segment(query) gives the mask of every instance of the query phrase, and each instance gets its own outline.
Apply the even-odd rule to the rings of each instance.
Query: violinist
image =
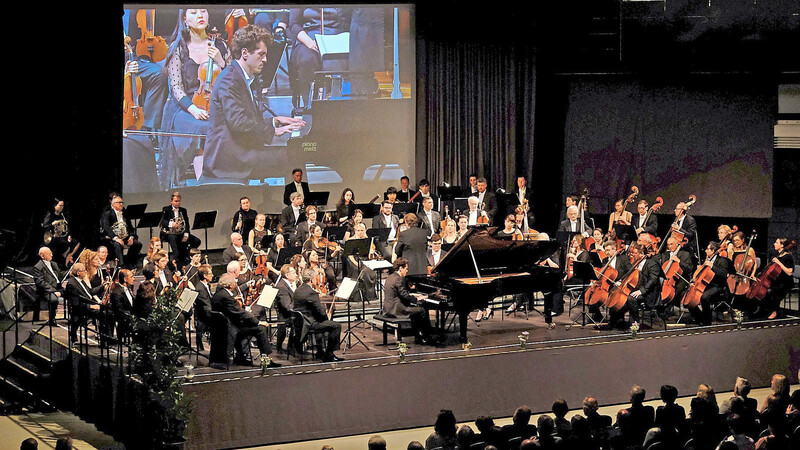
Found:
[[[291,203],[291,194],[296,192],[301,194],[303,197],[307,197],[310,192],[309,186],[307,182],[302,181],[303,171],[301,168],[296,168],[292,170],[292,181],[285,185],[284,191],[283,202],[288,207]]]
[[[481,177],[477,181],[477,192],[473,193],[472,195],[478,198],[478,204],[481,205],[481,212],[486,214],[488,217],[490,226],[494,226],[494,217],[497,210],[497,204],[495,196],[493,193],[487,191],[487,180]]]
[[[165,291],[165,289],[174,285],[174,279],[173,277],[174,273],[167,267],[169,262],[168,254],[162,250],[155,255],[154,261],[154,265],[157,270],[156,276],[154,281],[156,290],[159,295]]]
[[[460,237],[457,230],[457,225],[455,221],[451,219],[447,219],[446,224],[444,228],[442,239],[442,243],[447,244],[454,244]]]
[[[694,264],[688,251],[680,247],[680,243],[674,235],[667,239],[666,250],[660,256],[660,263],[663,269],[671,260],[673,264],[678,264],[682,273],[674,278],[674,287],[675,293],[672,301],[680,301],[688,286],[686,279],[691,276],[694,270]],[[657,309],[662,318],[666,309],[669,305],[660,303]]]
[[[775,255],[771,258],[770,263],[775,264],[780,268],[780,272],[769,287],[761,303],[761,310],[764,314],[768,314],[768,319],[773,319],[778,317],[778,309],[782,300],[783,300],[792,288],[794,283],[792,277],[795,264],[794,256],[789,251],[796,246],[796,241],[789,241],[786,237],[777,238],[774,244]]]
[[[102,284],[103,280],[99,273],[101,263],[96,251],[88,250],[88,249],[81,253],[79,260],[85,267],[85,276],[84,281],[90,286],[94,288]]]
[[[628,326],[623,320],[626,312],[630,311],[630,322],[639,322],[639,302],[641,301],[651,306],[655,306],[658,300],[659,287],[659,280],[661,269],[655,259],[647,257],[647,251],[641,244],[637,243],[630,246],[629,251],[630,264],[639,263],[631,269],[639,271],[638,282],[628,297],[625,304],[619,310],[610,312],[609,327],[611,328],[620,327],[627,330]],[[621,278],[616,281],[618,285],[622,280]]]
[[[609,218],[609,222],[608,229],[613,230],[614,224],[621,223],[619,224],[631,225],[632,215],[629,211],[624,210],[625,201],[622,199],[617,199],[614,205],[615,211],[610,214]]]
[[[294,254],[290,260],[289,265],[294,268],[296,273],[298,274],[298,279],[300,283],[304,282],[302,277],[303,271],[307,267],[307,263],[305,259],[302,254]]]
[[[572,286],[578,286],[588,284],[588,280],[577,275],[572,272],[572,268],[575,261],[583,263],[587,263],[591,261],[591,257],[585,249],[585,240],[584,236],[580,234],[576,234],[572,238],[570,247],[565,259],[565,274],[563,279],[564,287],[561,294],[554,299],[552,316],[557,316],[563,313],[564,309],[564,304],[563,297],[568,294],[567,289]]]
[[[346,222],[345,225],[346,229],[344,239],[345,241],[349,239],[355,235],[355,230],[356,226],[363,223],[363,212],[359,209],[354,209],[351,216]]]
[[[441,221],[441,217],[439,213],[433,210],[433,200],[430,196],[423,200],[423,210],[418,214],[419,220],[419,227],[426,231],[429,237],[440,232]]]
[[[153,263],[145,265],[142,269],[142,275],[145,279],[139,285],[134,298],[133,307],[133,313],[135,318],[140,320],[134,322],[134,324],[139,323],[143,323],[151,313],[156,303],[156,297],[159,293],[156,289],[155,281],[158,270]]]
[[[418,203],[424,204],[424,200],[428,198],[432,200],[433,209],[436,210],[438,203],[438,196],[430,192],[430,183],[427,179],[423,179],[418,182],[419,191],[419,195],[413,200]]]
[[[706,259],[704,266],[710,267],[714,274],[711,281],[702,293],[698,306],[689,309],[695,322],[705,325],[711,325],[712,321],[712,310],[711,305],[716,304],[720,299],[724,299],[727,294],[728,290],[726,281],[729,274],[733,273],[733,267],[730,259],[716,254],[720,247],[718,242],[710,241],[705,251]]]
[[[251,202],[249,198],[245,196],[240,198],[240,208],[234,215],[231,222],[232,226],[231,228],[232,232],[237,232],[243,236],[249,236],[249,232],[254,228],[257,211],[251,208]]]
[[[693,217],[688,215],[688,205],[684,202],[679,202],[674,209],[676,219],[672,226],[672,231],[682,233],[687,240],[686,249],[694,258],[697,252],[697,226],[696,221]]]
[[[400,226],[400,222],[397,215],[392,214],[393,204],[388,200],[384,200],[381,206],[381,211],[372,221],[372,229],[378,229],[389,228],[390,232],[388,238],[388,244],[393,245],[397,235]],[[390,260],[391,256],[391,250],[385,242],[379,242],[376,244],[384,259]]]
[[[326,342],[318,342],[317,354],[321,355],[323,362],[334,362],[344,360],[334,354],[334,350],[338,349],[340,345],[341,325],[329,319],[326,310],[321,304],[319,294],[311,285],[314,278],[314,270],[308,268],[303,271],[302,277],[305,281],[294,291],[294,311],[298,311],[311,321],[310,330],[326,335],[327,339],[322,339]]]
[[[45,238],[45,244],[53,251],[53,260],[57,262],[61,265],[67,265],[72,262],[67,262],[65,258],[78,244],[77,241],[73,241],[65,214],[64,209],[65,205],[63,200],[56,199],[52,209],[45,214],[42,226]],[[48,237],[50,238],[48,243]]]
[[[255,284],[255,280],[249,280],[241,276],[242,270],[242,262],[238,260],[233,260],[226,267],[226,275],[230,276],[235,282],[233,289],[236,293],[236,295],[243,303],[249,291],[250,287]]]
[[[355,197],[353,191],[348,187],[343,190],[339,201],[336,206],[336,219],[337,223],[342,224],[350,220],[353,215],[355,208]]]
[[[340,248],[338,245],[322,237],[323,230],[319,223],[310,226],[310,234],[308,239],[304,242],[303,247],[304,255],[308,252],[313,252],[315,257],[314,259],[319,262],[320,270],[324,272],[327,283],[329,289],[336,289],[336,275],[333,266],[328,262],[338,255]],[[306,255],[306,259],[310,267],[312,262]],[[331,247],[336,246],[334,251]]]
[[[523,236],[521,230],[517,229],[515,215],[511,214],[507,215],[504,221],[504,228],[496,232],[495,236],[501,238],[508,237],[512,238],[516,236],[520,241]]]
[[[200,246],[200,239],[191,234],[189,218],[186,208],[180,207],[182,199],[180,192],[176,191],[171,194],[171,204],[162,208],[162,216],[159,226],[161,230],[160,235],[161,240],[169,243],[170,247],[170,256],[180,266],[187,265],[189,250]]]
[[[477,196],[473,195],[468,198],[468,206],[469,210],[465,212],[465,216],[467,216],[468,220],[468,225],[473,226],[478,224],[481,217],[489,221],[489,216],[485,210],[479,210],[480,201]]]
[[[305,209],[306,220],[298,224],[296,230],[296,236],[297,242],[304,243],[308,240],[311,235],[311,227],[314,225],[324,229],[325,225],[321,222],[317,221],[317,206],[313,205],[308,205]]]
[[[195,287],[200,280],[199,269],[201,266],[201,253],[199,249],[191,249],[189,253],[190,261],[188,266],[184,267],[183,271],[186,277],[188,282],[192,284],[190,285]]]
[[[243,243],[242,235],[238,233],[232,233],[230,236],[231,245],[223,251],[222,259],[224,264],[227,264],[232,261],[236,261],[236,252],[243,253],[249,260],[252,256],[253,252],[251,248]]]
[[[649,218],[647,215],[649,204],[646,200],[642,199],[637,204],[637,213],[631,217],[631,223],[635,228],[637,235],[644,233],[653,235],[657,235],[658,223],[656,214],[650,214]]]
[[[256,216],[254,228],[248,233],[248,246],[252,249],[259,251],[261,250],[261,243],[264,237],[272,234],[270,230],[266,229],[266,214],[257,214]]]
[[[208,134],[209,126],[209,111],[193,103],[193,94],[203,87],[204,80],[199,79],[200,69],[207,66],[210,58],[221,70],[225,68],[230,61],[231,57],[227,44],[223,39],[209,37],[209,15],[206,9],[189,8],[179,10],[177,23],[171,37],[164,68],[169,80],[169,94],[164,106],[162,126],[163,131],[202,135]],[[195,157],[203,154],[204,140],[198,138],[176,137],[167,136],[162,138],[162,148],[177,161],[181,161],[190,164]],[[185,166],[176,166],[163,169],[182,173]],[[202,161],[194,160],[195,168],[203,167]],[[171,183],[161,187],[169,190]]]
[[[107,240],[114,252],[114,256],[124,268],[135,268],[142,245],[140,243],[130,220],[125,214],[125,210],[123,206],[123,198],[119,195],[114,193],[110,195],[110,208],[105,210],[101,216],[101,225],[103,238]],[[123,248],[128,248],[127,255],[123,254]]]
[[[55,325],[55,318],[59,300],[62,296],[63,288],[60,283],[63,273],[60,271],[57,263],[53,261],[53,254],[49,247],[41,247],[38,253],[40,260],[33,268],[33,275],[38,298],[33,303],[33,314],[32,321],[35,322],[39,320],[40,312],[40,303],[39,299],[47,300],[49,313],[47,325]]]
[[[282,232],[294,236],[297,228],[299,224],[306,220],[305,211],[303,207],[304,197],[301,193],[293,192],[290,196],[290,204],[281,211],[280,225]],[[297,240],[291,238],[290,236],[290,240]]]
[[[374,270],[362,265],[361,261],[365,259],[373,259],[380,256],[377,251],[374,243],[370,245],[369,255],[363,256],[353,253],[347,256],[347,273],[351,276],[358,274],[358,280],[362,282],[364,286],[364,292],[368,302],[377,298],[376,293],[375,286],[377,282],[377,274]],[[366,225],[363,223],[357,223],[354,229],[354,235],[347,239],[369,239],[366,233]]]

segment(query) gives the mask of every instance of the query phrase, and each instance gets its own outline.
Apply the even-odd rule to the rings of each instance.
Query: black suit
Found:
[[[276,286],[278,293],[274,304],[278,320],[284,322],[290,319],[290,313],[293,309],[294,303],[294,293],[288,284],[288,280],[281,279]],[[280,352],[283,342],[286,336],[286,323],[279,323],[277,328],[276,339],[276,344]]]
[[[657,217],[655,214],[651,214],[642,228],[644,233],[651,234],[655,236],[657,235],[658,223]],[[632,226],[636,229],[640,228],[639,227],[639,221],[641,216],[638,214],[633,214],[631,221]]]
[[[423,208],[417,215],[419,219],[418,226],[422,229],[426,230],[427,235],[431,236],[436,233],[440,233],[441,229],[441,217],[439,213],[435,211],[431,210],[431,218],[430,222],[426,213]]]
[[[256,337],[259,349],[262,355],[267,355],[272,352],[267,333],[266,327],[259,324],[258,319],[249,312],[242,308],[234,297],[227,289],[221,288],[211,298],[212,310],[223,313],[231,325],[237,329],[235,340],[236,356],[235,362],[244,362],[244,354],[249,351],[249,337]]]
[[[318,353],[324,354],[323,358],[333,355],[334,350],[338,349],[340,344],[341,324],[328,319],[326,310],[320,301],[318,293],[307,283],[304,283],[294,291],[294,311],[300,312],[311,322],[310,331],[327,334],[326,345],[322,348],[318,348]]]
[[[571,222],[568,218],[560,223],[557,231],[569,232],[580,233],[581,231],[581,220],[579,216],[576,220],[575,229],[573,232]],[[585,227],[588,233],[590,230],[590,226],[587,220]]]
[[[655,306],[659,300],[660,286],[659,279],[663,273],[660,266],[655,258],[647,258],[642,266],[637,285],[634,291],[640,291],[640,297],[636,298],[629,296],[625,305],[621,307],[618,311],[611,311],[610,325],[613,326],[619,324],[624,316],[625,312],[629,310],[631,322],[639,322],[639,301],[643,301],[648,306]]]
[[[678,231],[684,234],[687,241],[685,248],[694,258],[697,252],[697,242],[696,238],[697,234],[697,224],[695,219],[691,215],[686,215],[680,228]]]
[[[398,257],[404,257],[409,261],[408,265],[409,269],[408,274],[414,275],[427,273],[427,259],[426,257],[428,233],[424,230],[416,227],[412,227],[400,233],[395,248],[395,252]]]
[[[64,294],[65,298],[70,306],[70,324],[69,331],[70,337],[73,341],[77,341],[77,330],[79,326],[85,326],[88,318],[101,319],[101,314],[100,310],[91,308],[91,305],[100,304],[92,297],[101,293],[104,287],[102,285],[95,288],[92,288],[82,281],[71,275],[68,279]]]
[[[290,233],[293,237],[296,232],[297,227],[299,223],[306,221],[305,213],[302,207],[300,207],[298,217],[295,219],[293,208],[290,204],[282,210],[281,215],[280,223],[284,233]]]
[[[728,292],[727,280],[727,276],[736,272],[733,264],[730,259],[720,256],[716,256],[712,264],[712,270],[714,273],[714,277],[702,293],[699,305],[699,309],[696,307],[691,309],[692,316],[698,321],[705,325],[710,325],[712,321],[711,305],[716,303],[725,298]]]
[[[210,287],[200,280],[195,283],[195,290],[198,294],[195,300],[194,305],[197,332],[196,335],[196,344],[198,349],[202,348],[202,335],[205,330],[210,328],[212,321],[211,317],[213,309],[211,302],[213,295],[211,292]]]
[[[406,283],[406,279],[396,272],[392,272],[387,278],[384,284],[385,291],[384,295],[383,312],[388,315],[397,317],[402,316],[410,316],[412,329],[418,337],[427,337],[431,327],[427,310],[420,306],[412,306],[411,303],[417,301],[409,292]]]
[[[117,333],[120,337],[130,334],[132,325],[133,303],[134,297],[132,290],[128,290],[128,295],[121,284],[117,284],[111,291],[110,296],[110,302],[114,318],[117,324]]]
[[[122,217],[126,227],[128,235],[124,241],[126,245],[130,236],[134,239],[129,247],[127,256],[122,255],[124,247],[114,239],[118,237],[112,230],[113,225],[117,222],[116,211],[112,208],[108,208],[101,214],[101,227],[102,237],[109,241],[110,250],[117,260],[121,262],[123,266],[130,268],[135,267],[142,245],[139,241],[134,229],[130,220],[125,214],[125,208],[122,209]]]
[[[265,159],[265,153],[270,152],[268,145],[272,143],[275,133],[272,117],[265,117],[254,99],[250,88],[245,80],[243,70],[237,61],[233,61],[220,74],[215,82],[211,100],[208,123],[209,129],[205,145],[203,172],[206,176],[241,179],[247,178],[255,167],[260,165]]]
[[[386,223],[386,216],[381,212],[372,219],[372,229],[379,229],[390,228]],[[377,241],[376,246],[386,260],[391,260],[391,251],[385,242]],[[391,228],[395,229],[396,233],[399,228],[399,217],[393,213],[390,220]]]
[[[47,268],[44,261],[40,260],[33,268],[33,274],[38,298],[33,302],[33,321],[38,321],[40,313],[40,300],[45,299],[48,303],[49,314],[48,319],[52,323],[55,319],[59,296],[58,293],[62,293],[62,288],[59,282],[62,275],[57,264],[53,261],[49,262],[53,271]]]
[[[677,253],[679,260],[678,264],[682,272],[681,276],[676,276],[674,285],[675,291],[673,302],[680,301],[682,295],[689,286],[683,278],[690,279],[693,274],[694,265],[690,253],[684,249],[680,249]],[[670,260],[670,253],[668,250],[660,255],[660,265],[663,267],[665,263]]]
[[[438,262],[434,260],[434,257],[432,248],[429,248],[426,252],[427,265],[433,267],[435,267]],[[447,252],[443,250],[440,251],[439,262],[443,258]]]
[[[223,264],[227,264],[230,262],[235,260],[237,251],[232,244],[226,248],[223,252]],[[251,259],[253,252],[251,248],[244,243],[241,248],[244,250],[244,254],[248,258],[248,262]]]
[[[297,192],[297,189],[294,181],[292,181],[286,185],[284,191],[283,203],[287,206],[291,204],[290,197],[292,193]],[[302,193],[305,200],[310,192],[309,186],[307,182],[301,181]]]
[[[527,201],[528,209],[527,214],[528,228],[534,228],[535,217],[533,211],[533,193],[530,187],[526,187],[525,192],[523,198]],[[507,205],[506,214],[514,214],[517,206],[522,205],[522,201],[520,199],[520,193],[518,187],[514,189],[513,194],[515,199],[515,203]]]
[[[494,194],[487,190],[484,194],[483,201],[483,209],[487,214],[489,218],[489,225],[493,227],[496,223],[495,216],[497,212],[497,202]],[[476,192],[470,195],[480,198],[480,192]],[[478,207],[480,210],[481,206],[479,203]]]
[[[432,208],[434,211],[438,211],[438,206],[439,200],[438,196],[430,192],[429,197],[432,199],[433,203],[433,208]],[[422,205],[425,198],[422,194],[419,194],[413,201]],[[422,206],[420,206],[420,209],[422,209]]]
[[[200,239],[191,234],[190,224],[188,214],[186,209],[180,206],[178,213],[182,219],[184,224],[184,232],[180,234],[169,234],[169,222],[175,219],[175,215],[173,206],[169,205],[162,208],[162,217],[159,225],[160,229],[160,239],[165,242],[168,242],[170,246],[170,258],[174,260],[181,266],[188,263],[189,257],[189,248],[198,248],[200,245]],[[185,235],[188,240],[183,241]]]
[[[648,430],[653,426],[655,417],[654,407],[637,404],[626,409],[630,415],[630,419],[632,438],[633,442],[643,442]]]

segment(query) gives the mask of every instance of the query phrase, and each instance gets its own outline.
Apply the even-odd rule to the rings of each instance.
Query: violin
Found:
[[[141,37],[137,42],[137,55],[147,57],[153,62],[159,62],[166,58],[168,47],[165,39],[160,36],[156,36],[154,32],[155,14],[155,9],[139,9],[136,15],[137,24],[141,32]]]
[[[268,276],[267,260],[268,252],[272,249],[268,249],[267,253],[260,252],[255,258],[256,268],[254,272],[256,276]]]
[[[772,263],[762,272],[757,281],[746,294],[746,299],[753,299],[762,300],[772,284],[783,271],[781,267],[778,263]],[[782,254],[790,252],[796,245],[796,241],[792,241],[787,245],[785,246]]]
[[[200,86],[195,92],[192,99],[193,104],[206,111],[210,111],[210,102],[213,86],[217,78],[221,71],[220,67],[214,61],[210,56],[207,63],[198,67],[198,78],[200,82]],[[208,35],[208,46],[213,46],[217,36],[217,29],[214,27]]]
[[[325,274],[323,270],[317,270],[318,274],[314,276],[311,283],[313,288],[320,294],[327,294],[327,286]]]
[[[131,129],[138,130],[143,126],[144,116],[142,109],[139,104],[139,97],[142,87],[142,79],[135,73],[126,73],[124,77],[124,86],[123,90],[124,94],[123,107],[123,129],[127,130]],[[133,51],[130,45],[131,39],[129,36],[125,36],[125,48],[128,55],[128,60],[132,62],[134,59]]]
[[[331,250],[331,257],[336,256],[341,249],[340,245],[334,241],[330,241],[326,238],[322,237],[317,241],[316,246],[317,248]]]
[[[478,216],[476,220],[476,224],[487,224],[489,223],[489,219],[484,210],[485,208],[485,202],[483,202],[478,209]]]
[[[233,37],[236,31],[248,25],[249,21],[245,15],[236,18],[233,13],[237,10],[234,9],[226,16],[225,21],[225,28],[227,39],[228,44],[232,46]]]
[[[440,226],[440,230],[445,230],[447,223],[448,220],[450,220],[449,211],[448,205],[445,205],[444,210],[444,218],[441,222]]]
[[[683,298],[681,303],[688,308],[694,308],[698,306],[703,293],[713,279],[715,275],[713,271],[712,265],[703,264],[696,270],[692,281]],[[719,255],[721,250],[726,247],[732,236],[738,229],[735,225],[731,232],[720,242],[720,246],[714,254],[706,260],[710,260]]]
[[[735,256],[733,262],[736,273],[728,276],[728,288],[733,295],[739,296],[747,294],[751,287],[749,275],[756,263],[755,258],[750,254],[752,241],[757,237],[756,230],[753,230],[744,253],[740,253]]]

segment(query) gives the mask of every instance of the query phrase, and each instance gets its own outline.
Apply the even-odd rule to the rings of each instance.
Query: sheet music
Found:
[[[318,34],[314,36],[321,56],[323,58],[328,54],[349,54],[350,32],[344,32],[334,35],[324,35]]]
[[[340,298],[345,300],[349,299],[357,285],[357,281],[347,277],[344,277],[337,290],[334,298]]]
[[[384,260],[362,260],[363,265],[373,270],[378,270],[391,268],[393,264],[388,261]]]
[[[178,308],[185,312],[189,312],[191,309],[197,296],[198,296],[198,292],[188,289],[184,289],[182,292],[177,304]]]
[[[263,289],[256,304],[263,307],[267,309],[271,308],[278,293],[278,289],[274,287],[268,285],[263,287]]]

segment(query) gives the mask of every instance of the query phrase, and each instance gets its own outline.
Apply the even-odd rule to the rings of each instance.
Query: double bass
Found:
[[[144,115],[142,109],[139,104],[139,96],[142,89],[142,81],[136,73],[126,73],[124,77],[124,84],[123,91],[124,95],[123,106],[123,129],[128,130],[138,130],[142,128],[144,119]],[[130,45],[131,40],[129,36],[125,36],[125,47],[128,57],[129,62],[134,61],[133,51]]]
[[[634,201],[638,196],[639,192],[639,188],[635,185],[631,187],[631,193],[626,199],[623,204],[622,211],[623,217],[628,205]],[[615,223],[625,224],[621,218]]]
[[[682,300],[682,305],[688,308],[694,308],[698,306],[701,298],[706,289],[713,279],[715,274],[711,265],[703,264],[696,270],[691,283]],[[719,255],[722,249],[727,247],[727,244],[731,239],[732,234],[739,230],[735,225],[729,234],[720,242],[720,246],[713,255],[706,259],[710,260]]]
[[[745,251],[736,255],[733,260],[734,268],[737,273],[729,275],[727,281],[729,290],[733,295],[740,296],[747,294],[751,286],[751,277],[747,274],[751,273],[757,261],[750,255],[752,246],[752,242],[757,236],[757,232],[753,230],[747,244]],[[733,254],[738,253],[734,251]]]
[[[643,223],[645,227],[652,213],[660,209],[664,204],[664,200],[659,195],[653,205],[651,205],[646,214]],[[644,233],[651,237],[651,241],[654,245],[659,241],[658,237],[648,233]]]
[[[756,283],[752,285],[746,296],[747,299],[763,300],[767,292],[772,284],[782,272],[781,266],[777,263],[772,263],[765,269],[759,277]],[[796,245],[796,241],[792,241],[783,248],[783,253],[789,253]]]
[[[155,15],[155,9],[140,9],[136,15],[137,25],[141,31],[141,36],[137,43],[137,55],[146,57],[153,62],[159,62],[165,59],[168,51],[168,46],[165,39],[160,36],[156,36],[154,31]]]

